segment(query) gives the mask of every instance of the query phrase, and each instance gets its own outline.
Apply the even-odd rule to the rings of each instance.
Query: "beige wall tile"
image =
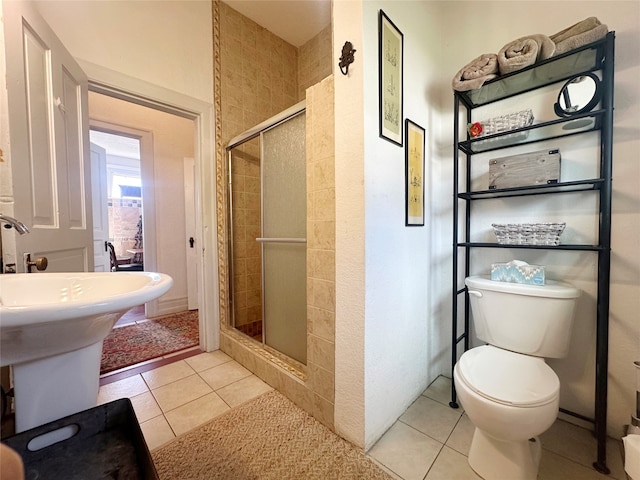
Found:
[[[315,120],[318,129],[331,129],[318,140],[308,142],[308,160],[309,217],[308,232],[309,244],[308,277],[309,304],[318,303],[324,308],[309,307],[308,329],[310,341],[307,352],[316,359],[313,368],[305,369],[308,376],[306,382],[283,367],[223,332],[221,336],[221,349],[268,383],[283,392],[297,404],[329,426],[333,425],[334,317],[335,302],[334,231],[335,204],[332,191],[334,175],[333,158],[323,158],[332,148],[333,112],[325,113],[333,103],[332,91],[324,84],[321,97],[308,104],[307,116],[323,114],[322,118]],[[298,50],[231,9],[225,3],[220,3],[220,56],[222,145],[236,135],[304,98],[307,87],[332,73],[331,28],[326,29]],[[249,193],[259,193],[259,163],[248,161],[242,164],[242,175],[247,175],[253,170],[254,180],[243,176],[241,193],[242,209],[234,210],[234,231],[239,225],[246,228],[237,235],[244,235],[245,241],[238,244],[234,253],[242,253],[242,268],[235,272],[244,275],[244,281],[234,280],[245,288],[242,314],[246,320],[259,311],[262,299],[260,291],[253,289],[260,274],[260,258],[255,239],[259,234],[259,198],[251,199]],[[251,147],[241,149],[247,160],[259,156],[259,144],[253,140]],[[309,135],[315,137],[313,123]],[[314,396],[312,385],[319,394]],[[219,218],[226,218],[223,210]]]
[[[310,329],[310,333],[322,338],[330,342],[334,342],[335,338],[335,314],[334,312],[315,307],[309,307]]]
[[[333,403],[334,399],[335,381],[334,373],[326,370],[310,362],[309,366],[309,370],[311,382],[311,387],[314,392],[330,402]]]
[[[335,372],[335,347],[333,343],[325,339],[312,335],[308,335],[309,361],[331,372]]]
[[[333,429],[334,425],[334,404],[321,396],[317,394],[314,394],[313,401],[313,416],[319,421],[328,427],[328,428]]]

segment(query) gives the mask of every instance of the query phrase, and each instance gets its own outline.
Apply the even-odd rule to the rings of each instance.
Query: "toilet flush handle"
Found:
[[[483,296],[481,292],[479,291],[471,290],[467,290],[469,295],[481,298]]]

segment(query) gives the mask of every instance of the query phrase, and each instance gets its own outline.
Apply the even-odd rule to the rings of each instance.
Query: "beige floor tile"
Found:
[[[444,405],[447,406],[451,400],[451,387],[452,381],[451,379],[441,375],[434,380],[422,394],[423,395]]]
[[[176,437],[164,416],[159,416],[140,424],[140,425],[144,438],[149,450],[153,450],[161,446]]]
[[[460,409],[453,409],[427,397],[420,396],[407,410],[400,418],[401,421],[430,436],[441,443],[445,443],[449,436],[453,430],[461,415]]]
[[[371,457],[405,480],[422,480],[436,458],[441,448],[442,444],[401,422],[396,422],[368,452]]]
[[[209,369],[199,372],[199,375],[210,385],[212,389],[217,390],[241,379],[250,376],[251,372],[235,361],[230,361]]]
[[[479,480],[482,478],[476,474],[469,465],[467,457],[449,447],[445,446],[441,451],[427,475],[425,480]]]
[[[261,380],[256,375],[251,375],[224,387],[215,392],[232,408],[242,404],[267,392],[268,392],[274,389]]]
[[[210,388],[202,378],[195,374],[164,386],[152,390],[153,395],[163,412],[167,412],[212,392],[211,386]]]
[[[162,415],[162,412],[151,392],[147,392],[130,398],[138,421],[140,423],[144,422],[160,415]]]
[[[597,458],[597,441],[590,430],[577,426],[562,420],[556,420],[552,427],[540,436],[544,448],[576,462],[588,468],[592,469],[592,464]],[[611,471],[611,475],[615,478],[625,478],[624,470],[619,442],[609,438],[607,442],[607,465]]]
[[[469,451],[475,429],[475,427],[466,414],[463,414],[460,418],[453,431],[446,443],[447,446],[455,450],[463,455],[468,456]]]
[[[140,375],[136,375],[100,387],[98,397],[98,405],[102,404],[121,398],[129,398],[150,391]]]
[[[594,469],[580,464],[545,449],[542,455],[538,478],[538,480],[611,480],[612,477],[601,474]],[[624,477],[616,477],[620,480],[626,479]]]
[[[213,392],[166,413],[166,418],[176,435],[180,435],[189,431],[200,425],[201,425],[229,410],[229,406],[215,393]]]
[[[185,360],[197,373],[207,369],[226,363],[233,359],[220,350],[216,350],[216,351],[204,353],[185,359]]]
[[[151,390],[187,377],[194,374],[196,372],[184,361],[178,361],[141,374]]]

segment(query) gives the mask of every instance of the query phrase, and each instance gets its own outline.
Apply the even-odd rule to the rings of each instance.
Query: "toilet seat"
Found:
[[[560,383],[556,373],[540,358],[525,355],[487,345],[468,350],[461,356],[456,369],[460,380],[478,395],[495,402],[506,405],[522,407],[534,407],[547,404],[555,400],[559,394]]]

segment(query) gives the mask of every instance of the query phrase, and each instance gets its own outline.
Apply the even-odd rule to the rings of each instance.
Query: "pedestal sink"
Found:
[[[174,281],[168,275],[150,272],[76,272],[68,273],[0,274],[0,366],[12,365],[13,369],[17,433],[96,406],[97,402],[102,343],[118,319],[129,309],[159,297],[168,291]]]

